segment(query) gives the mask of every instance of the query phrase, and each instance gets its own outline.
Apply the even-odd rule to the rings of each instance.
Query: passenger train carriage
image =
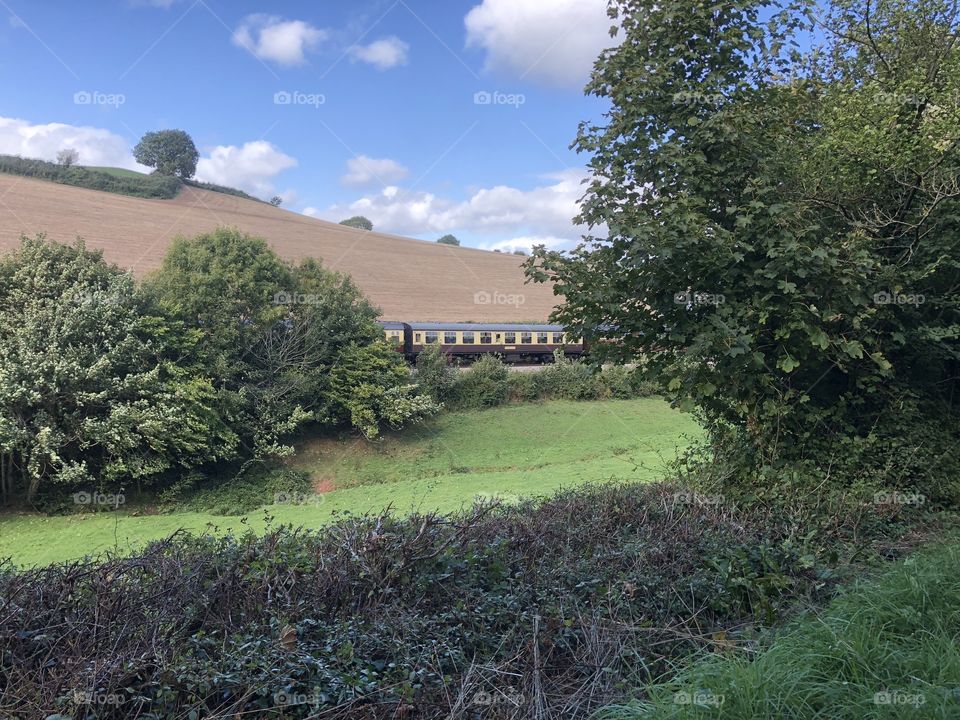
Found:
[[[560,325],[538,324],[483,323],[409,323],[389,321],[380,321],[387,340],[395,345],[407,358],[414,358],[429,345],[438,345],[445,354],[464,359],[475,359],[486,354],[498,354],[507,362],[542,362],[551,360],[555,350],[560,349],[567,357],[579,357],[585,351],[581,339],[567,337]]]

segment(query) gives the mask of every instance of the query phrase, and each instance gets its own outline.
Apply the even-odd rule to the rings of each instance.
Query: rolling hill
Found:
[[[171,200],[142,199],[0,173],[0,251],[17,247],[22,234],[45,233],[52,241],[69,242],[81,236],[89,247],[103,250],[106,259],[141,276],[158,267],[171,241],[178,235],[192,236],[225,225],[264,237],[281,256],[293,262],[309,256],[319,257],[328,268],[349,274],[387,319],[414,321],[545,321],[557,301],[549,286],[525,284],[521,257],[467,248],[459,248],[375,232],[359,230],[308,217],[260,202],[188,186]]]

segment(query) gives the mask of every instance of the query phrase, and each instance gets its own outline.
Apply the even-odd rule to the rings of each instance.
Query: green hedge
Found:
[[[137,197],[159,199],[171,199],[178,194],[182,183],[176,178],[156,174],[130,177],[77,166],[66,167],[55,163],[0,154],[0,172],[22,176],[36,178],[73,186]]]
[[[555,399],[574,400],[623,399],[652,396],[659,392],[656,383],[646,380],[639,371],[621,366],[610,366],[599,371],[582,361],[567,359],[558,353],[553,364],[534,372],[510,372],[499,358],[491,355],[483,357],[467,370],[451,377],[442,374],[432,357],[429,362],[418,360],[418,365],[430,370],[424,377],[436,378],[442,375],[442,400],[456,408],[477,408],[490,407],[510,402],[529,402]]]

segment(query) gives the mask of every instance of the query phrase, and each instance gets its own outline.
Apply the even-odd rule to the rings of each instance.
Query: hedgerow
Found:
[[[586,717],[596,708],[629,695],[629,685],[657,680],[676,660],[709,646],[714,635],[746,621],[761,623],[774,620],[800,600],[820,601],[833,585],[821,545],[811,546],[789,526],[729,503],[719,503],[669,485],[595,486],[513,506],[482,504],[454,516],[422,515],[402,519],[389,515],[345,519],[318,532],[280,528],[260,537],[174,536],[132,556],[62,564],[21,573],[0,566],[0,715],[87,718],[259,717],[410,718]],[[829,536],[835,541],[857,531],[841,512]]]
[[[141,177],[126,177],[77,166],[68,167],[45,161],[6,155],[0,155],[0,173],[5,173],[37,178],[74,186],[143,198],[166,199],[174,198],[180,190],[181,182],[176,178],[158,174],[145,175]]]

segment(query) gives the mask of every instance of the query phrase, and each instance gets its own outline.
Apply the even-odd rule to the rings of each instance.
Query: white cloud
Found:
[[[516,250],[522,250],[529,253],[535,245],[543,245],[550,249],[557,249],[568,248],[571,244],[571,239],[567,237],[560,237],[548,235],[535,235],[533,236],[520,236],[489,243],[482,243],[478,246],[483,249],[492,250],[498,249],[504,252],[512,253]]]
[[[612,22],[606,14],[607,0],[483,0],[466,15],[467,45],[486,49],[486,68],[521,79],[528,78],[560,86],[582,87],[588,79],[594,61],[602,49],[616,44],[609,34]]]
[[[466,200],[459,202],[421,191],[408,192],[391,185],[378,193],[365,196],[353,202],[331,206],[322,215],[330,220],[360,214],[370,218],[378,230],[399,234],[424,235],[458,232],[490,237],[488,248],[527,248],[537,243],[574,245],[584,230],[573,225],[572,218],[579,212],[578,201],[584,191],[581,182],[586,176],[586,171],[573,169],[545,176],[549,183],[527,191],[503,185],[477,190]]]
[[[200,157],[197,168],[197,180],[239,188],[258,196],[265,197],[274,193],[273,178],[281,172],[297,165],[296,159],[284,153],[267,141],[260,140],[245,143],[241,146],[217,146],[212,149],[208,157]]]
[[[378,69],[383,70],[407,63],[409,47],[407,43],[394,36],[390,36],[373,42],[368,45],[355,45],[348,50],[353,58],[373,65]]]
[[[401,180],[408,175],[408,169],[396,161],[388,158],[372,158],[364,155],[360,155],[347,161],[347,172],[341,179],[342,184],[356,186],[369,185],[373,183],[385,184]]]
[[[247,16],[233,34],[233,43],[248,50],[260,59],[274,62],[283,65],[298,65],[304,63],[306,52],[313,50],[329,35],[326,31],[316,28],[301,20],[284,20],[280,17],[261,14]]]
[[[303,215],[311,217],[319,217],[321,213],[319,209],[311,206],[307,206],[301,211]]]
[[[130,169],[149,170],[137,164],[133,159],[129,142],[124,138],[105,129],[83,126],[74,126],[61,123],[33,124],[19,119],[0,117],[0,153],[54,161],[59,150],[71,148],[79,153],[79,164],[86,165],[121,167]]]

